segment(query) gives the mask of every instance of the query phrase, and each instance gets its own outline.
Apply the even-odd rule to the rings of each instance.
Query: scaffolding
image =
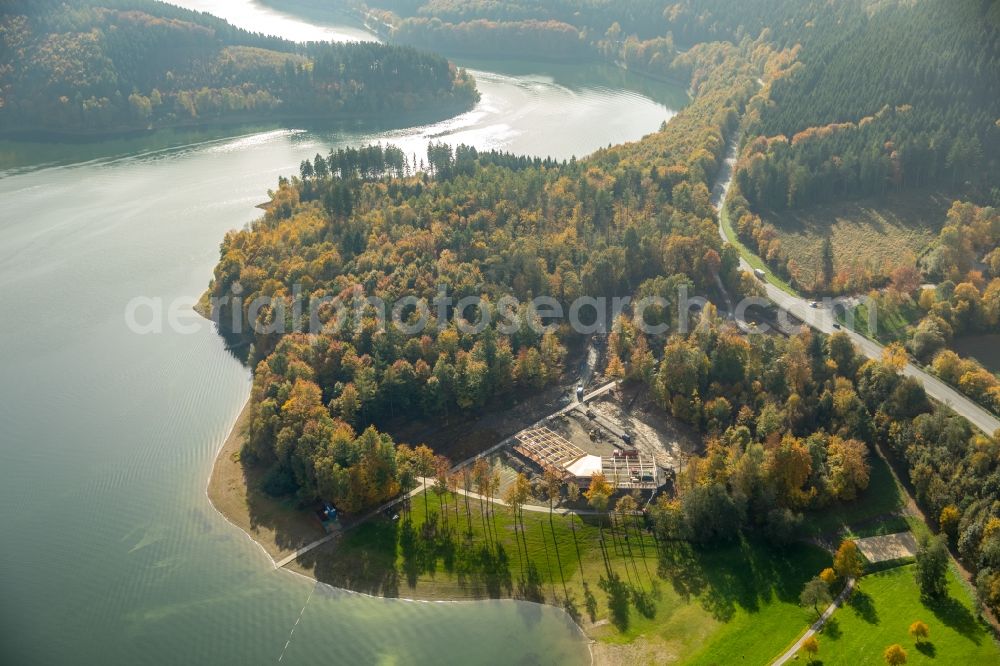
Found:
[[[565,438],[543,426],[523,430],[515,435],[514,450],[546,471],[553,471],[563,479],[585,484],[589,482],[589,476],[581,476],[571,471],[575,463],[592,458],[597,462],[597,456],[590,456],[583,450]],[[635,450],[618,451],[614,456],[600,458],[600,470],[612,487],[625,490],[652,490],[661,486],[659,471],[654,461]]]
[[[658,469],[654,461],[637,453],[629,452],[629,454],[602,458],[602,473],[608,482],[617,489],[627,489],[653,490],[660,486]]]
[[[517,452],[538,465],[544,470],[553,471],[565,479],[569,476],[567,469],[575,462],[585,456],[585,452],[566,439],[546,427],[543,426],[524,430],[515,435],[516,443],[513,448]]]

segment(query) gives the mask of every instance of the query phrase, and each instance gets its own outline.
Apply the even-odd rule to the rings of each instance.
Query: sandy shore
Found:
[[[242,410],[216,458],[207,488],[208,497],[213,505],[227,520],[241,529],[264,549],[276,561],[324,535],[319,522],[310,512],[299,509],[292,500],[276,500],[260,491],[260,473],[252,469],[246,471],[238,458],[245,439],[251,409],[249,400]]]

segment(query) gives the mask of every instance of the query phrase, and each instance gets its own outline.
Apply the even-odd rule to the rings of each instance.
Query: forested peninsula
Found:
[[[739,249],[721,240],[710,193],[730,142],[743,138],[729,213],[743,236],[765,214],[766,175],[789,187],[798,158],[844,171],[839,196],[860,197],[871,189],[917,189],[958,180],[970,199],[987,200],[997,163],[983,148],[997,140],[993,103],[974,84],[946,93],[957,71],[968,82],[993,80],[995,50],[960,49],[931,56],[911,53],[921,65],[896,74],[888,54],[868,65],[833,48],[829,29],[854,36],[871,57],[880,40],[905,40],[905,25],[926,28],[938,19],[955,41],[993,45],[995,11],[967,0],[952,21],[941,3],[873,3],[858,1],[840,4],[779,2],[765,25],[755,1],[728,17],[725,3],[681,2],[662,15],[672,33],[654,33],[642,22],[609,25],[593,46],[636,66],[690,80],[693,102],[659,130],[637,142],[601,150],[583,159],[559,162],[431,144],[423,172],[397,150],[378,146],[333,152],[303,163],[298,176],[281,179],[262,218],[225,238],[209,294],[227,304],[242,300],[240,319],[259,324],[248,336],[255,372],[239,461],[257,472],[265,491],[307,506],[326,500],[354,516],[416,487],[419,478],[439,478],[442,497],[448,492],[449,453],[397,442],[392,433],[401,420],[476,418],[563,380],[568,349],[581,346],[581,335],[563,325],[538,334],[526,309],[514,313],[525,324],[510,334],[489,326],[475,335],[436,319],[415,337],[379,327],[376,311],[363,309],[340,331],[281,334],[272,324],[302,329],[311,304],[363,294],[392,302],[407,296],[432,300],[443,284],[454,299],[477,297],[493,308],[505,297],[549,295],[565,307],[578,297],[660,296],[671,305],[650,315],[675,329],[678,287],[715,299],[760,295],[760,285],[739,267]],[[678,475],[675,497],[662,496],[649,513],[659,543],[726,543],[730,539],[763,540],[776,547],[796,541],[826,517],[883,522],[879,494],[894,489],[888,459],[971,571],[983,606],[1000,609],[997,433],[975,433],[968,421],[929,399],[919,381],[901,375],[907,351],[893,346],[882,359],[864,359],[845,333],[805,332],[787,337],[742,334],[710,305],[690,321],[690,334],[647,336],[620,319],[607,337],[605,376],[645,384],[655,408],[697,431],[705,444]],[[802,206],[828,195],[808,182],[792,196],[773,194],[785,206]],[[520,20],[539,18],[537,5],[490,4],[491,11],[521,11]],[[400,594],[345,574],[338,584],[375,593]],[[409,4],[410,15],[444,12],[446,3]],[[861,91],[847,96],[848,71],[864,70]],[[995,246],[992,222],[976,224],[986,246]],[[964,261],[941,260],[941,270],[960,273]],[[993,212],[965,214],[957,207],[955,216],[993,221]],[[770,262],[781,256],[779,243],[761,255]],[[599,13],[581,12],[574,20],[600,22]],[[815,85],[845,93],[814,97]],[[334,311],[319,306],[320,323],[331,321]],[[613,577],[604,597],[613,605],[616,592]],[[395,576],[395,541],[386,555]],[[266,305],[251,312],[245,304],[263,299]],[[867,490],[877,472],[879,488]]]
[[[0,125],[7,136],[95,135],[208,124],[298,120],[329,121],[414,114],[434,120],[469,109],[479,99],[473,79],[444,58],[405,47],[374,43],[302,44],[248,32],[215,17],[151,0],[87,0],[70,4],[55,0],[15,0],[0,7]]]

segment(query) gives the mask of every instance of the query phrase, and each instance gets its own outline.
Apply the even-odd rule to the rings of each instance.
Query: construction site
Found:
[[[570,404],[539,422],[516,433],[505,446],[506,467],[533,475],[540,475],[547,471],[553,472],[565,481],[586,489],[595,473],[601,473],[616,491],[627,492],[638,490],[651,496],[671,481],[686,456],[695,451],[699,441],[696,434],[653,405],[644,385],[622,387],[616,382],[610,382],[587,394],[579,386]]]

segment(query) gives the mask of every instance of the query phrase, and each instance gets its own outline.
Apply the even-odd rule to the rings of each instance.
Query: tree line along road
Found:
[[[989,412],[941,380],[911,363],[907,363],[902,374],[919,380],[929,396],[946,405],[989,436],[1000,430],[1000,420]],[[768,298],[782,309],[814,329],[830,335],[836,330],[834,314],[829,308],[812,308],[807,300],[787,293],[771,282],[771,272],[766,270],[765,279],[762,283]],[[730,139],[725,160],[719,171],[712,194],[712,202],[719,218],[718,229],[723,241],[728,242],[722,218],[722,211],[732,180],[737,155],[740,136],[736,135]],[[855,332],[843,329],[866,358],[882,360],[884,349],[882,345]],[[740,268],[753,274],[753,269],[740,248]]]

